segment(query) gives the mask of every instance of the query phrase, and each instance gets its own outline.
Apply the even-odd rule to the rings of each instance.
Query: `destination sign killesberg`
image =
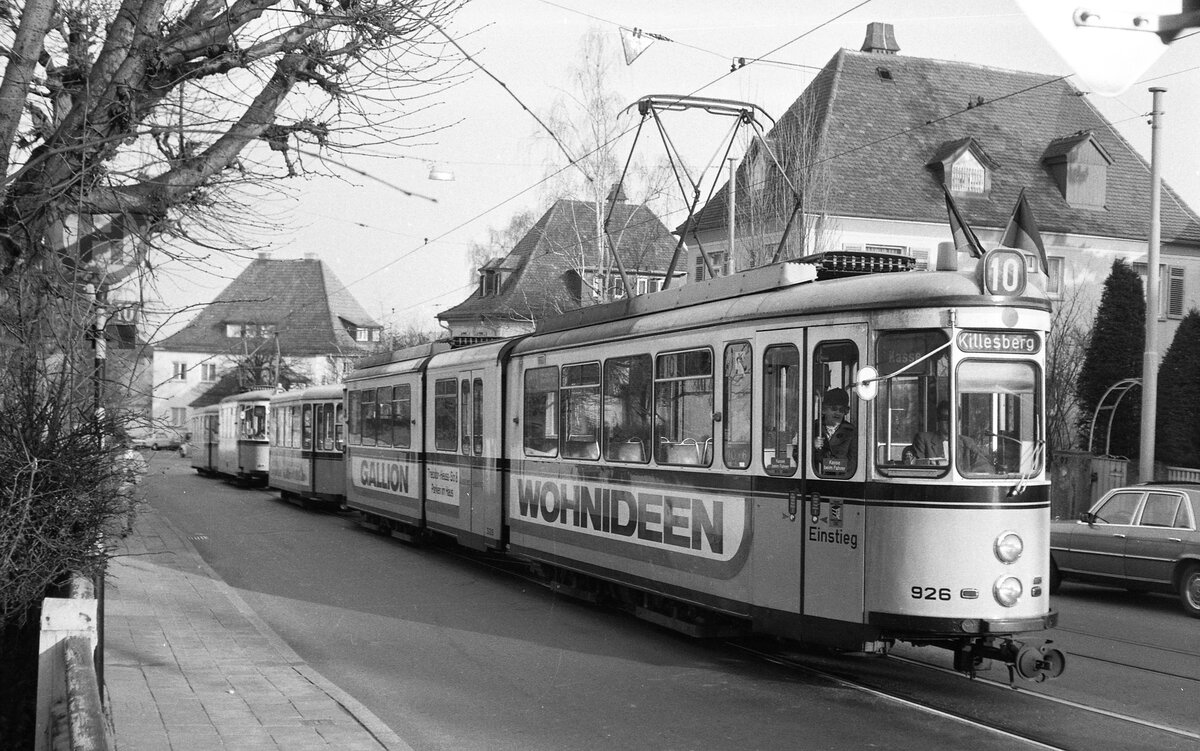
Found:
[[[958,333],[956,338],[958,349],[963,352],[978,353],[1013,354],[1033,354],[1039,352],[1041,342],[1038,334],[1034,332],[1018,332],[998,330],[963,330]]]

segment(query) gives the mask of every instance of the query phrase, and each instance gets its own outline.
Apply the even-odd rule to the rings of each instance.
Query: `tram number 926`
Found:
[[[952,599],[950,588],[940,588],[930,587],[912,586],[910,591],[912,599],[925,600],[936,600],[947,601]]]

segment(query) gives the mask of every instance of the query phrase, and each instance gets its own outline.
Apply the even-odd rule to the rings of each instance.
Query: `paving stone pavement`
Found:
[[[235,590],[220,579],[191,544],[163,515],[144,504],[131,533],[116,541],[105,587],[103,611],[104,645],[103,677],[117,751],[182,751],[286,749],[292,751],[333,748],[342,751],[411,751],[410,747],[362,705],[311,668],[248,607]]]

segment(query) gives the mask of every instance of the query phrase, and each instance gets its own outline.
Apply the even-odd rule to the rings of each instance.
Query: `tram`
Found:
[[[314,386],[301,390],[277,393],[270,397],[269,486],[280,491],[282,499],[306,505],[340,506],[345,498],[343,385]]]
[[[222,399],[218,405],[217,460],[216,473],[246,484],[266,484],[269,468],[269,446],[267,428],[268,405],[273,392],[267,388],[229,396]]]
[[[851,651],[884,651],[896,640],[950,649],[957,669],[972,674],[985,659],[1000,659],[1025,678],[1041,680],[1061,674],[1066,658],[1037,635],[1057,622],[1049,603],[1049,487],[1045,464],[1045,349],[1051,313],[1043,275],[1029,273],[1023,252],[997,247],[980,259],[946,251],[935,270],[915,271],[910,258],[848,251],[822,254],[567,313],[526,336],[453,350],[405,351],[363,362],[347,379],[346,502],[374,526],[404,536],[434,534],[525,562],[556,589],[623,607],[643,618],[692,634],[759,633]]]

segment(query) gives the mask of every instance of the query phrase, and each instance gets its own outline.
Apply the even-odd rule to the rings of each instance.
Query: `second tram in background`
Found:
[[[303,505],[322,505],[336,508],[341,506],[345,496],[343,388],[340,384],[279,393],[270,398],[269,429],[270,434],[269,485],[279,490],[283,499],[297,501]]]
[[[267,411],[272,392],[268,390],[258,390],[225,397],[219,404],[197,409],[193,415],[188,450],[192,465],[199,473],[219,475],[247,484],[266,484],[269,467],[269,447],[267,431]]]

